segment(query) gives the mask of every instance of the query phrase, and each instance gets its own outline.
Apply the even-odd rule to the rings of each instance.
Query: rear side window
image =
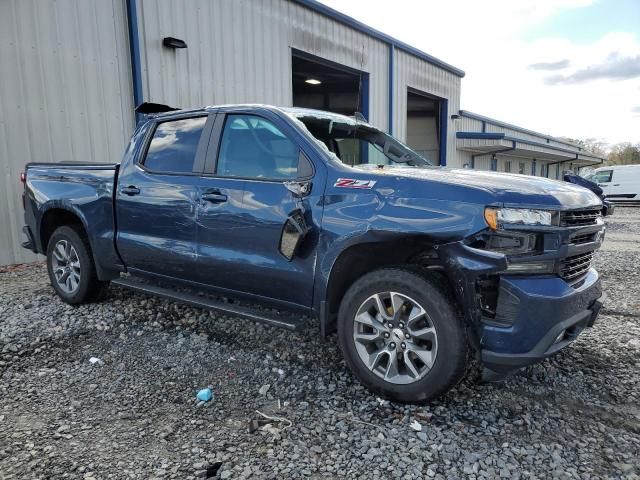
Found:
[[[158,172],[183,173],[191,173],[193,169],[198,145],[207,117],[202,117],[192,118],[163,122],[157,126],[151,141],[143,164],[147,169]]]
[[[275,180],[287,180],[296,178],[299,160],[299,148],[290,140],[270,121],[257,116],[234,114],[227,116],[221,140],[216,172],[220,176],[230,177],[259,178]]]
[[[598,183],[606,183],[611,181],[613,170],[603,170],[605,171],[600,171],[596,173],[591,177],[591,181]]]

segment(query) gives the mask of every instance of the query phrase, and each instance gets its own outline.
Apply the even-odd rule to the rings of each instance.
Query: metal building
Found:
[[[460,110],[460,86],[465,72],[313,0],[56,0],[5,0],[0,3],[0,160],[4,179],[0,183],[0,265],[36,260],[34,256],[20,247],[22,218],[20,173],[27,162],[50,161],[118,162],[135,124],[134,106],[146,100],[185,108],[224,103],[263,103],[312,107],[349,114],[359,111],[373,124],[385,128],[439,165],[506,171],[555,177],[560,171],[602,161],[561,140]]]
[[[581,147],[570,142],[466,111],[461,109],[456,118],[456,143],[457,165],[472,168],[541,176],[558,179],[564,170],[573,170],[602,163],[604,159],[587,152]]]

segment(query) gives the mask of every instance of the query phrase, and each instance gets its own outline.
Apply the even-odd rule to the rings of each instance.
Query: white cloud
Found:
[[[552,71],[561,70],[565,69],[571,65],[569,59],[563,59],[556,61],[550,61],[534,63],[529,65],[529,69],[535,70]]]
[[[628,32],[611,32],[591,44],[578,44],[563,38],[545,38],[527,41],[523,31],[535,31],[535,26],[563,10],[589,6],[594,0],[470,0],[427,2],[396,0],[391,8],[386,0],[322,0],[328,5],[464,70],[467,75],[462,81],[461,108],[553,135],[580,138],[598,138],[613,143],[623,141],[640,141],[640,118],[630,110],[639,102],[640,77],[614,80],[604,78],[588,81],[550,85],[544,81],[551,75],[586,76],[580,72],[611,61],[615,53],[619,59],[632,58],[640,55],[640,39]],[[531,69],[532,64],[557,63],[558,70]]]

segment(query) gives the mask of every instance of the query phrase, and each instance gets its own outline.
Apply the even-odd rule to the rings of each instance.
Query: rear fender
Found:
[[[36,215],[36,220],[38,227],[36,238],[37,246],[39,252],[46,255],[47,246],[43,244],[43,229],[47,215],[55,211],[63,211],[68,212],[78,219],[87,236],[96,268],[97,275],[100,280],[109,280],[118,276],[119,272],[120,261],[115,251],[113,240],[114,225],[112,215],[112,208],[105,211],[104,205],[96,204],[88,204],[76,205],[75,200],[65,199],[56,199],[42,204]]]

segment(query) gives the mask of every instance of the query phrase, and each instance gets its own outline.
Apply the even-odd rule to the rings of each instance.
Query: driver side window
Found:
[[[231,114],[227,116],[222,134],[216,171],[217,176],[229,177],[254,178],[269,180],[290,180],[296,178],[299,160],[299,148],[290,140],[270,121],[255,115]]]
[[[600,171],[596,173],[591,177],[591,181],[598,183],[607,183],[611,181],[612,174],[613,170],[603,170],[605,171]]]

